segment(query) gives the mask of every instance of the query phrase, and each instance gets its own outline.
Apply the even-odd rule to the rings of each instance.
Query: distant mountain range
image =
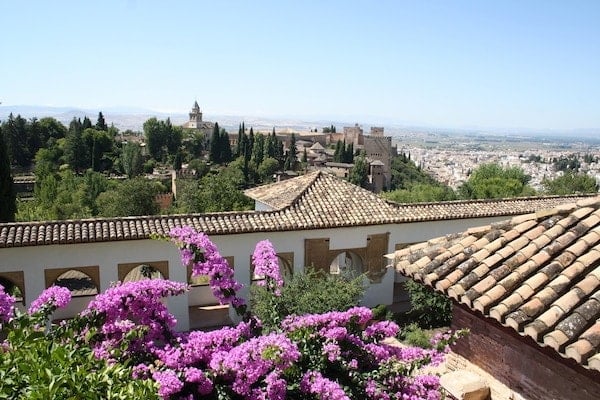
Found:
[[[6,120],[10,113],[29,119],[34,118],[53,117],[67,126],[74,117],[82,119],[86,116],[95,122],[101,110],[108,125],[113,124],[120,130],[130,129],[135,131],[142,130],[143,123],[152,116],[161,119],[170,118],[173,124],[180,125],[188,121],[188,113],[165,113],[146,109],[127,107],[115,107],[99,109],[85,109],[73,107],[54,107],[21,105],[17,106],[0,106],[0,120]],[[210,115],[204,114],[204,120],[218,122],[220,126],[230,130],[237,130],[240,123],[244,122],[247,127],[253,126],[255,130],[271,130],[274,126],[278,129],[285,128],[296,130],[306,130],[333,125],[340,126],[349,126],[355,123],[336,121],[307,121],[291,118],[271,118],[248,116],[224,115]]]
[[[600,137],[600,128],[560,130],[544,129],[537,130],[525,128],[521,129],[514,128],[510,129],[470,127],[453,128],[430,126],[422,124],[399,123],[386,118],[367,117],[365,121],[354,121],[347,119],[328,120],[307,118],[263,117],[236,115],[216,115],[204,114],[204,120],[218,122],[220,126],[232,131],[236,131],[240,123],[244,122],[247,127],[253,127],[255,131],[269,131],[274,127],[278,130],[286,129],[304,131],[317,128],[320,132],[322,127],[334,125],[340,130],[345,126],[352,126],[357,122],[368,132],[369,126],[384,126],[387,134],[393,136],[405,133],[456,134],[472,136],[480,135],[524,136],[533,137],[560,137],[572,140],[578,138],[587,139]],[[101,110],[108,125],[113,124],[121,131],[129,129],[135,131],[141,131],[144,122],[151,117],[162,119],[170,118],[173,124],[180,125],[188,121],[188,113],[166,113],[140,108],[123,106],[119,107],[109,107],[101,109],[85,109],[74,107],[59,107],[27,105],[18,105],[12,106],[0,105],[0,121],[7,119],[10,113],[21,116],[28,119],[33,118],[53,117],[67,126],[74,117],[83,119],[86,115],[94,124]]]

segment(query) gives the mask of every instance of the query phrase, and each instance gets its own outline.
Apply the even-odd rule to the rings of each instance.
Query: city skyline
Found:
[[[10,1],[0,4],[0,22],[4,28],[0,40],[6,62],[0,63],[0,101],[3,107],[21,105],[70,106],[101,109],[126,106],[163,112],[186,113],[195,98],[206,115],[219,114],[302,118],[415,124],[454,128],[554,129],[561,130],[600,128],[600,78],[597,73],[600,68],[600,3],[594,2],[454,2],[282,2],[173,2],[108,1],[101,4],[69,1],[55,3]]]

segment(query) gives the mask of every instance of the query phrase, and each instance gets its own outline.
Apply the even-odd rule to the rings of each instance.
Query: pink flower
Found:
[[[14,308],[15,298],[4,291],[4,287],[0,284],[0,325],[4,322],[8,322],[13,316],[14,312]]]
[[[254,274],[264,278],[264,280],[259,280],[256,285],[265,286],[276,295],[280,295],[280,289],[283,285],[283,280],[280,273],[279,264],[275,251],[272,244],[269,240],[264,240],[257,243],[255,250],[252,256],[252,261],[255,267]]]
[[[69,289],[64,287],[58,286],[51,286],[43,291],[37,299],[32,302],[28,310],[29,314],[33,314],[40,310],[43,306],[47,306],[52,309],[61,308],[65,307],[71,300],[71,293]]]

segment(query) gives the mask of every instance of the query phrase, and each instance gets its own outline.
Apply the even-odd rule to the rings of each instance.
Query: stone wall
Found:
[[[454,351],[488,373],[501,383],[508,387],[511,391],[492,392],[492,400],[517,399],[539,400],[558,399],[597,400],[600,395],[600,374],[583,368],[572,360],[562,358],[551,349],[541,347],[528,337],[522,337],[513,330],[502,326],[495,321],[475,313],[463,306],[454,306],[452,329],[469,328],[470,332],[466,337],[458,341]],[[454,369],[464,368],[460,363],[460,358],[454,359],[454,366],[451,357],[449,368]]]

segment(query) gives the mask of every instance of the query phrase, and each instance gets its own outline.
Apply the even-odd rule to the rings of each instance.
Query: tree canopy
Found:
[[[534,195],[536,191],[528,185],[530,178],[520,167],[504,167],[495,163],[489,164],[483,164],[473,171],[466,182],[459,187],[459,193],[462,198],[469,199],[481,199],[504,198]]]
[[[9,157],[4,136],[0,126],[0,222],[12,222],[15,220],[16,208],[16,196],[14,191],[13,180],[11,173]]]
[[[554,179],[544,179],[542,182],[545,194],[556,195],[564,195],[582,193],[598,193],[598,185],[595,178],[585,174],[581,173],[566,172],[562,175]]]

